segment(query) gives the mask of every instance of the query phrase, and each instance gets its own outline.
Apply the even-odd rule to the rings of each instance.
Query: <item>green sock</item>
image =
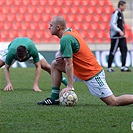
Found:
[[[60,89],[56,87],[52,87],[52,89],[51,98],[54,100],[60,99],[59,98]]]
[[[68,82],[66,78],[64,77],[62,78],[62,82],[66,87],[68,84]]]

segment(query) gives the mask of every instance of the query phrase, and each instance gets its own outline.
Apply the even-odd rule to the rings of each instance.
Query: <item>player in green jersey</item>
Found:
[[[21,38],[16,38],[9,44],[8,48],[3,51],[0,55],[0,67],[4,66],[5,64],[4,73],[6,78],[7,84],[5,88],[3,89],[6,91],[14,90],[10,79],[10,73],[9,69],[12,64],[16,61],[22,62],[33,63],[35,64],[36,69],[35,78],[33,86],[33,91],[37,91],[41,92],[41,90],[38,85],[38,81],[40,76],[41,68],[48,72],[50,75],[51,73],[51,67],[50,65],[45,59],[38,51],[33,41],[26,37],[19,37]],[[67,81],[64,77],[62,81],[65,85],[67,85]]]

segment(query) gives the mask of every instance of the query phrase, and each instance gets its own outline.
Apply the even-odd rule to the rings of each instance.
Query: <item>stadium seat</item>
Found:
[[[29,23],[29,29],[34,30],[36,30],[38,27],[38,22],[32,21]]]
[[[45,13],[42,13],[41,15],[43,23],[44,22],[49,22],[51,18],[49,14]]]
[[[8,13],[7,16],[7,21],[14,21],[16,16],[15,15],[14,13]]]
[[[25,5],[20,5],[19,8],[19,12],[17,13],[28,13],[27,6]]]
[[[18,21],[25,21],[25,19],[24,14],[20,13],[16,13],[15,16],[15,20]]]
[[[11,6],[13,4],[14,0],[5,0],[5,4]]]
[[[40,13],[40,15],[43,11],[44,13],[44,6],[40,5],[37,5],[36,8],[36,13]]]
[[[27,5],[27,12],[30,13],[34,13],[32,14],[36,13],[36,6],[34,5]]]
[[[0,8],[1,8],[1,12],[4,13],[9,13],[10,11],[10,6],[8,5],[2,5]]]
[[[42,19],[42,15],[38,13],[33,13],[32,16],[33,16],[33,20],[31,20],[36,22],[37,21],[41,21]]]
[[[60,41],[56,38],[51,37],[50,32],[48,32],[49,25],[49,21],[50,23],[52,17],[62,15],[67,21],[67,26],[76,29],[83,34],[83,36],[86,40],[87,41],[95,43],[96,42],[110,42],[109,35],[109,24],[111,15],[113,11],[112,1],[110,0],[64,0],[66,1],[60,0],[1,0],[0,4],[0,8],[1,16],[0,18],[1,30],[5,32],[1,39],[7,41],[13,38],[13,35],[24,36],[28,36],[38,42],[56,42]],[[131,32],[131,27],[126,27],[126,34],[128,38],[128,41],[132,42],[133,35]],[[10,34],[13,33],[9,38],[5,37],[4,35],[8,34],[6,30],[10,30]],[[101,34],[99,36],[96,31],[97,31]],[[102,36],[106,36],[103,39]]]
[[[10,7],[10,11],[11,13],[15,13],[19,11],[19,6],[15,5],[11,5]]]
[[[9,30],[9,38],[12,40],[17,37],[18,37],[18,35],[17,30]]]
[[[35,35],[35,31],[33,30],[26,30],[26,36],[32,39],[34,39]]]
[[[23,1],[19,0],[14,0],[14,5],[15,5],[19,6],[23,4]]]
[[[27,6],[31,4],[31,1],[29,0],[22,0],[22,5],[26,5]]]
[[[24,13],[24,21],[33,21],[33,15],[30,13]]]
[[[19,21],[13,21],[12,24],[12,28],[15,30],[17,30],[21,28],[21,25]]]
[[[17,35],[18,33],[18,37],[22,37],[27,36],[26,31],[26,30],[19,29],[17,32],[18,32]]]
[[[20,24],[20,26],[22,30],[26,30],[30,28],[30,23],[27,21],[21,21]]]
[[[0,18],[0,22],[7,21],[7,14],[6,13],[2,13]]]
[[[2,24],[4,29],[7,30],[13,29],[12,28],[12,22],[8,21],[4,21]]]

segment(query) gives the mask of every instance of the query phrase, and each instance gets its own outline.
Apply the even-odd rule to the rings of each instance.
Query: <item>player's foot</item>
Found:
[[[114,72],[114,70],[111,66],[110,68],[108,68],[107,72]]]
[[[43,101],[41,101],[36,104],[41,105],[59,105],[59,98],[58,100],[54,100],[50,98],[47,98]]]
[[[131,72],[131,71],[128,67],[124,66],[122,68],[121,66],[121,71],[124,72]]]

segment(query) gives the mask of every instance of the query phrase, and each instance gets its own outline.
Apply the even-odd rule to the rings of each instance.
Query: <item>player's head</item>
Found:
[[[53,18],[51,19],[53,20],[51,20],[49,29],[52,35],[55,35],[59,37],[60,39],[60,36],[61,32],[65,30],[66,28],[66,23],[63,17],[61,16],[57,16]]]
[[[20,45],[20,47],[19,45],[16,51],[17,56],[20,61],[21,61],[26,58],[26,57],[28,53],[28,52],[25,46]]]
[[[122,11],[124,11],[126,8],[126,2],[124,0],[120,0],[118,3],[118,8]]]

